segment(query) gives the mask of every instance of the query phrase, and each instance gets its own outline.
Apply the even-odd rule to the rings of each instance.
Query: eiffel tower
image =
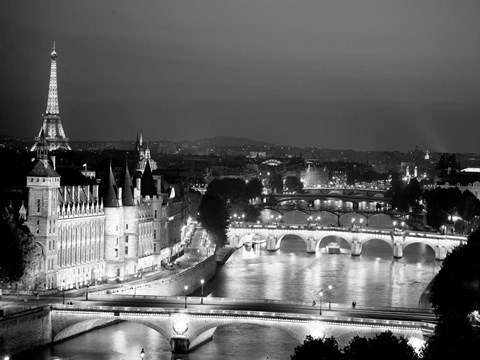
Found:
[[[69,143],[64,131],[59,113],[59,109],[57,85],[57,66],[56,61],[58,57],[57,53],[55,50],[55,41],[53,45],[53,50],[50,55],[51,63],[50,79],[46,112],[42,115],[43,123],[38,135],[35,139],[35,143],[31,149],[31,151],[35,151],[40,144],[42,130],[47,144],[48,144],[48,150],[51,151],[59,149],[71,150]]]

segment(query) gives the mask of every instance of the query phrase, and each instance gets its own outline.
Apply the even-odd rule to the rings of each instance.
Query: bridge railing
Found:
[[[252,304],[263,305],[267,304],[284,305],[309,308],[313,306],[311,302],[299,302],[271,299],[257,299],[213,297],[203,297],[203,302],[206,304]],[[155,300],[167,302],[169,301],[184,302],[186,296],[167,296],[145,295],[136,295],[118,294],[106,295],[93,293],[89,295],[91,299],[110,301],[108,300],[136,299]],[[426,313],[433,314],[433,311],[424,309],[403,307],[369,306],[356,305],[355,310],[368,310],[388,312],[406,312],[423,314]],[[351,305],[344,303],[331,303],[330,307],[334,310],[352,310]],[[193,303],[200,303],[202,297],[196,296],[187,296],[188,300]]]

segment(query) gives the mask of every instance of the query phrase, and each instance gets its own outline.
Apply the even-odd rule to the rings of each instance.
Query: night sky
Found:
[[[223,135],[244,137],[284,145],[365,150],[410,150],[417,146],[431,151],[480,152],[480,1],[454,0],[260,0],[84,1],[39,1],[1,0],[0,5],[0,134],[32,138],[38,134],[47,99],[50,59],[53,40],[57,43],[60,110],[65,131],[72,140],[99,140],[134,139],[138,130],[143,132],[145,139],[178,141]]]

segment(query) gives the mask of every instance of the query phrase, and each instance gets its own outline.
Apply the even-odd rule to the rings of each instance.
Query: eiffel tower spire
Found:
[[[38,136],[35,138],[36,142],[31,149],[31,151],[35,151],[40,144],[40,139],[42,131],[44,132],[45,139],[48,145],[49,150],[56,150],[58,149],[71,150],[71,149],[68,143],[68,139],[65,134],[61,121],[59,109],[57,78],[57,60],[58,56],[55,47],[55,41],[53,44],[53,50],[50,55],[51,62],[50,71],[50,77],[48,94],[46,111],[43,116],[43,123]]]

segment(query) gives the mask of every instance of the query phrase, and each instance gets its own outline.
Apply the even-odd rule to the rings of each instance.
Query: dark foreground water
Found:
[[[205,286],[205,292],[212,296],[241,298],[274,299],[289,301],[310,302],[315,299],[319,303],[318,294],[321,288],[324,293],[323,304],[328,307],[329,298],[334,306],[338,303],[349,305],[354,299],[358,306],[418,307],[418,300],[423,290],[438,271],[441,263],[436,261],[432,250],[423,245],[412,245],[406,248],[403,259],[394,260],[390,246],[379,241],[373,241],[364,245],[361,257],[352,257],[345,249],[341,255],[332,255],[322,252],[315,255],[306,253],[305,243],[297,238],[290,238],[282,241],[281,249],[273,253],[266,251],[264,246],[253,250],[242,249],[236,252],[219,271],[214,280]],[[234,325],[217,328],[213,340],[185,356],[171,355],[169,343],[153,330],[145,326],[132,323],[122,323],[85,334],[57,345],[12,357],[12,360],[68,360],[125,360],[140,359],[140,352],[143,347],[146,353],[145,360],[158,359],[181,359],[196,360],[219,359],[289,359],[297,343],[287,334],[279,330],[255,325]],[[330,283],[333,287],[330,294],[327,289]]]

